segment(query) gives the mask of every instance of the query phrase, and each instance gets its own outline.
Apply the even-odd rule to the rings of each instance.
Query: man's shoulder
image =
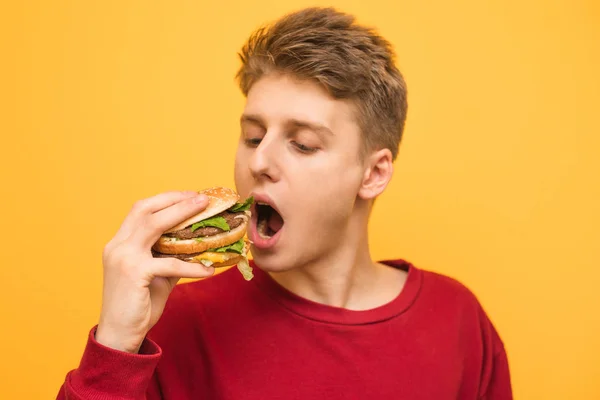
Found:
[[[497,336],[490,318],[476,293],[466,284],[458,278],[447,275],[443,273],[429,270],[421,270],[422,276],[422,283],[419,298],[421,305],[430,310],[440,317],[458,322],[464,327],[470,324],[486,331],[493,336]]]
[[[422,270],[423,278],[423,285],[425,290],[434,292],[441,297],[448,297],[456,299],[460,301],[465,301],[469,302],[478,301],[476,296],[469,286],[457,278],[444,273],[431,270]]]
[[[413,310],[419,313],[430,321],[435,321],[436,324],[445,326],[447,331],[454,328],[465,338],[469,337],[468,331],[492,344],[493,349],[498,350],[502,347],[502,342],[491,320],[477,294],[468,285],[458,278],[440,272],[412,267],[415,269],[410,272],[419,277],[420,282],[418,295],[413,305]]]
[[[451,299],[466,302],[477,302],[477,298],[471,289],[463,281],[444,273],[435,271],[419,265],[416,265],[404,259],[388,259],[381,262],[404,271],[408,272],[407,284],[412,286],[419,294],[418,298],[424,296],[430,297]]]
[[[415,266],[411,264],[409,272],[409,280],[411,279],[410,274],[413,275],[412,280],[418,282],[419,289],[418,302],[427,304],[433,308],[438,308],[456,311],[467,310],[477,313],[483,312],[479,298],[471,288],[461,279],[442,272]]]

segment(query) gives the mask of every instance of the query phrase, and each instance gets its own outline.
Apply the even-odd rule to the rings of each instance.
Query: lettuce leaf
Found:
[[[252,196],[248,198],[247,198],[244,203],[237,203],[228,210],[232,212],[237,212],[249,210],[254,200]]]
[[[224,218],[220,216],[212,217],[198,222],[192,225],[191,229],[193,233],[198,229],[205,227],[214,227],[219,228],[225,231],[229,231],[231,229]]]
[[[237,267],[240,273],[241,273],[243,277],[246,281],[250,281],[254,276],[252,267],[250,267],[248,260],[245,256],[239,263],[238,261]]]
[[[236,242],[229,245],[218,248],[207,250],[209,252],[234,252],[240,254],[242,254],[245,245],[244,240],[242,237],[241,239]]]

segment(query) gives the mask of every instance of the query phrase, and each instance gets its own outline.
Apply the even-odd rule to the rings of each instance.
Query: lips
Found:
[[[252,217],[248,233],[252,242],[254,247],[260,249],[265,249],[272,248],[276,244],[280,237],[284,226],[284,220],[279,210],[273,200],[265,194],[257,193],[252,194],[255,201],[252,208]]]

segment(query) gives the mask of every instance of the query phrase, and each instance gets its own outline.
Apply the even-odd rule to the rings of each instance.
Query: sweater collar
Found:
[[[401,292],[391,302],[369,310],[356,311],[322,304],[301,297],[288,290],[279,284],[263,271],[251,260],[255,276],[254,280],[256,285],[271,298],[289,311],[306,318],[316,321],[327,323],[343,325],[362,325],[376,323],[390,319],[406,311],[416,299],[422,283],[422,271],[406,261],[399,259],[394,260],[383,260],[382,263],[408,272],[407,279]]]

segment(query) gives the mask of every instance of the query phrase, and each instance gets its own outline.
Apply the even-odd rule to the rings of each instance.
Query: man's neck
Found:
[[[307,265],[282,272],[275,272],[269,273],[273,279],[288,290],[304,298],[322,304],[354,310],[368,310],[385,304],[397,297],[404,285],[406,278],[405,272],[372,261],[368,245],[367,229],[360,230],[351,228],[347,231],[354,233],[339,242],[344,244],[333,252]]]

